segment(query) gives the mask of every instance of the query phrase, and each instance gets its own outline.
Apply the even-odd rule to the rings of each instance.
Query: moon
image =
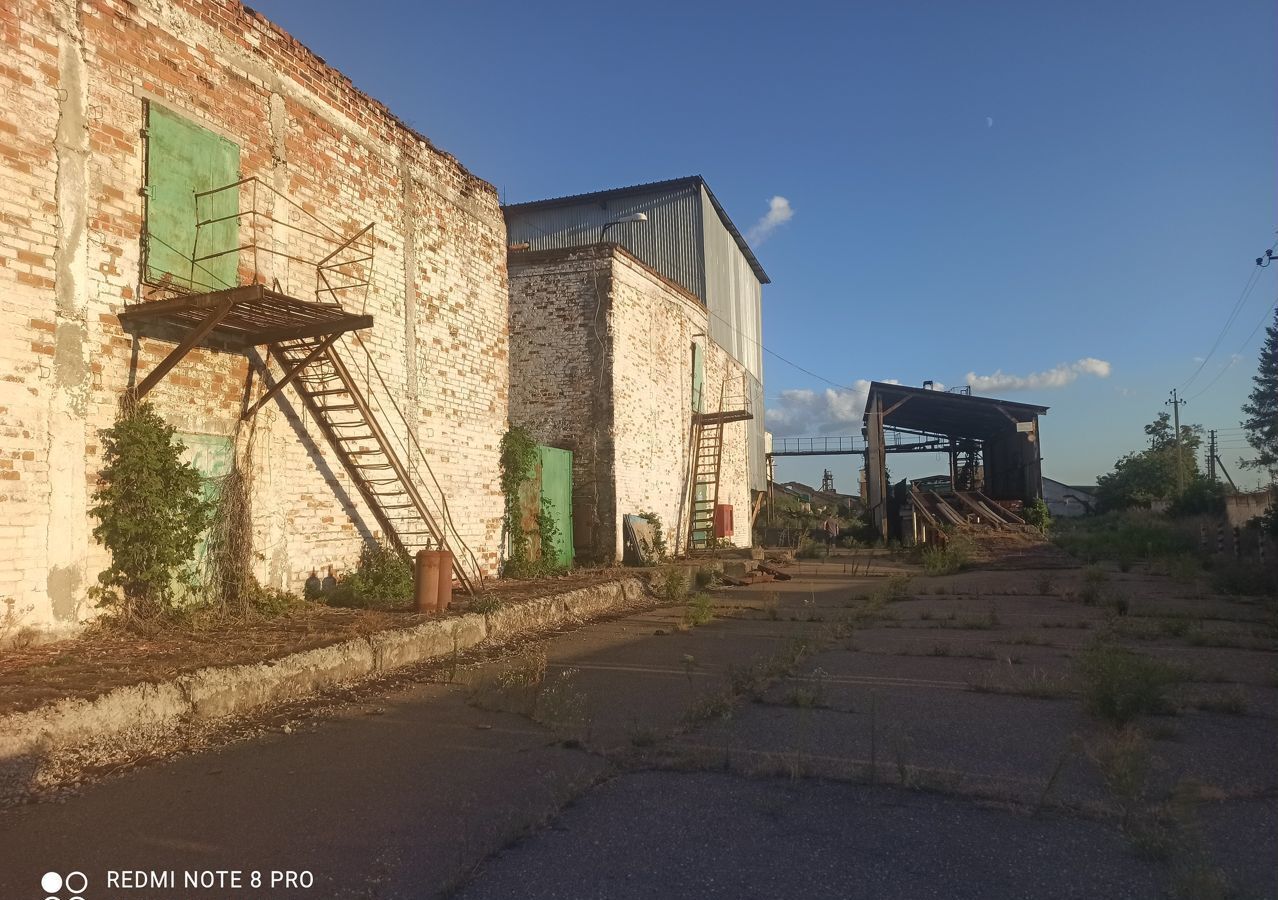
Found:
[[[995,120],[991,117],[987,116],[986,119],[987,128],[992,128]]]

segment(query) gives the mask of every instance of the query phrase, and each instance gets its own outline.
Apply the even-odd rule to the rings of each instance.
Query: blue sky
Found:
[[[1269,0],[1202,2],[859,2],[832,4],[366,3],[257,0],[260,9],[515,202],[701,173],[743,231],[766,214],[773,197],[784,197],[793,215],[754,248],[773,280],[764,295],[765,347],[841,387],[869,379],[964,384],[970,375],[998,376],[978,392],[1052,407],[1043,422],[1045,475],[1085,484],[1144,441],[1142,426],[1162,410],[1170,388],[1185,386],[1184,420],[1224,430],[1224,460],[1237,477],[1239,407],[1249,389],[1264,328],[1247,337],[1278,297],[1278,267],[1262,271],[1206,366],[1187,386],[1252,277],[1255,257],[1278,239],[1275,76],[1278,7]],[[793,433],[854,433],[858,398],[768,355],[765,386],[774,424]],[[856,457],[781,463],[778,477],[817,480],[831,463],[840,489],[854,489]],[[893,475],[944,470],[941,458],[914,457]]]

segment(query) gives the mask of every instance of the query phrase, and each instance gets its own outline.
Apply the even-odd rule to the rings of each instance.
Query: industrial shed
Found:
[[[942,525],[973,521],[997,527],[1023,525],[1017,510],[1043,496],[1039,416],[1049,411],[1047,407],[971,395],[967,390],[943,391],[873,381],[868,394],[864,418],[867,507],[882,537],[909,538],[902,530],[902,515],[915,513],[937,533]],[[917,485],[894,492],[889,485],[886,463],[888,432],[910,435],[950,456],[948,491],[920,489]]]

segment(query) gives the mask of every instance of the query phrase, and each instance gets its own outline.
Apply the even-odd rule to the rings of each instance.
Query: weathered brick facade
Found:
[[[695,296],[650,269],[616,244],[603,244],[566,250],[512,251],[509,257],[511,302],[510,413],[512,423],[527,427],[541,443],[574,451],[574,539],[579,559],[607,562],[622,555],[621,515],[652,511],[661,517],[671,549],[685,538],[688,492],[694,341],[704,347],[706,410],[716,409],[723,384],[729,397],[740,402],[743,368],[708,337],[708,312]],[[742,423],[725,424],[719,502],[734,506],[736,545],[748,547],[750,498],[747,465],[747,431]]]
[[[376,321],[364,338],[396,401],[406,412],[446,495],[457,527],[488,573],[496,572],[501,516],[497,445],[507,423],[508,323],[504,225],[495,192],[269,21],[228,0],[19,0],[0,6],[0,474],[0,595],[25,622],[65,628],[93,614],[84,593],[105,563],[87,512],[100,458],[96,431],[112,422],[121,393],[164,357],[173,345],[123,334],[115,315],[144,296],[140,271],[145,208],[144,103],[154,102],[239,145],[241,175],[257,177],[344,232],[376,222],[375,260],[365,309]],[[184,434],[230,437],[243,460],[251,448],[258,575],[266,584],[297,589],[313,567],[347,566],[377,525],[319,432],[290,390],[237,430],[244,397],[262,391],[262,380],[244,356],[195,350],[147,397]],[[298,273],[279,262],[275,271],[287,285]],[[363,354],[347,335],[353,360]],[[275,236],[287,252],[288,233]]]

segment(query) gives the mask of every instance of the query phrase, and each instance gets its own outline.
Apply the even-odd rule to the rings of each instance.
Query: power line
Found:
[[[731,330],[747,341],[758,346],[761,350],[801,372],[841,390],[854,391],[854,388],[836,382],[803,367],[782,356],[764,345],[758,340],[744,333],[723,316],[707,310],[710,316],[720,320]]]
[[[1198,367],[1184,383],[1180,386],[1182,390],[1190,386],[1203,370],[1218,348],[1221,342],[1232,326],[1250,294],[1261,277],[1261,267],[1254,266],[1247,281],[1234,304],[1229,315],[1208,352],[1201,360]],[[1278,248],[1278,241],[1274,244]]]
[[[1278,299],[1273,303],[1269,305],[1256,326],[1231,357],[1230,362],[1226,363],[1209,383],[1199,392],[1188,399],[1192,400],[1198,398],[1208,391],[1238,361],[1238,357],[1251,341],[1260,327],[1270,316],[1278,305]]]

